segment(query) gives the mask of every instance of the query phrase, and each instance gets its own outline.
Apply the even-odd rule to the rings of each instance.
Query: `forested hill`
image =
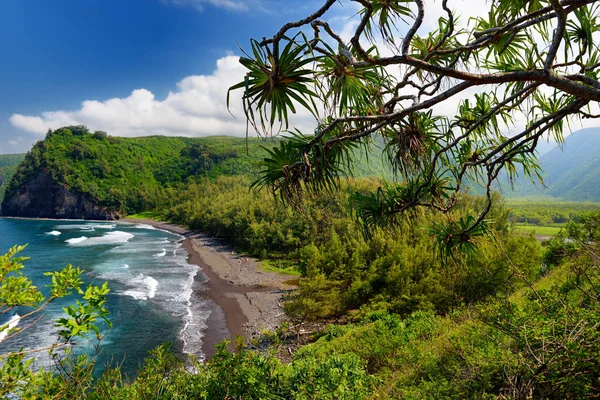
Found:
[[[255,175],[258,162],[268,154],[261,146],[272,147],[277,140],[248,139],[222,136],[202,138],[166,137],[155,136],[132,138],[112,137],[103,132],[89,132],[85,127],[77,126],[58,129],[48,133],[45,140],[38,142],[26,156],[9,185],[6,196],[2,204],[2,214],[32,217],[111,219],[119,216],[157,208],[171,195],[169,191],[201,177],[215,178],[224,175]],[[370,157],[357,164],[357,175],[382,175],[381,160]]]
[[[541,185],[534,185],[527,181],[518,182],[514,191],[507,185],[502,185],[504,195],[508,197],[525,196],[536,196],[543,195],[573,201],[591,201],[600,202],[600,128],[589,128],[575,132],[567,137],[562,148],[558,147],[543,155],[540,161],[544,178],[545,188]]]
[[[2,202],[7,187],[13,175],[16,170],[18,165],[24,160],[25,154],[0,154],[0,203]]]

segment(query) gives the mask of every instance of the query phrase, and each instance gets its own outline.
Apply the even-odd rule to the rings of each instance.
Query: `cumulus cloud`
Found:
[[[209,75],[189,76],[180,81],[174,90],[163,99],[158,99],[151,91],[141,88],[133,91],[128,97],[108,99],[103,101],[91,100],[83,101],[79,109],[71,110],[46,111],[38,115],[27,115],[15,114],[9,119],[13,126],[43,136],[49,128],[54,129],[64,126],[82,124],[93,130],[103,130],[112,135],[125,136],[163,135],[176,136],[202,136],[222,134],[243,136],[247,127],[241,105],[242,90],[232,91],[231,104],[231,111],[238,119],[233,118],[228,112],[226,103],[227,89],[232,85],[243,80],[245,69],[239,64],[237,56],[227,56],[218,60],[214,71]],[[330,20],[331,24],[347,38],[356,25],[355,8],[342,10],[348,14],[336,16]],[[298,114],[291,117],[291,126],[309,134],[316,125],[314,118],[306,111],[298,107]],[[436,107],[435,111],[443,115],[453,115],[460,100],[474,95],[479,89],[470,89]],[[472,9],[477,13],[483,12],[484,8],[473,0],[456,0],[461,9]],[[223,7],[227,3],[237,3],[237,0],[168,0],[174,2],[220,3]],[[381,52],[384,56],[393,51],[384,47]],[[439,0],[431,10],[441,9]],[[401,71],[393,71],[399,75]]]
[[[80,109],[69,111],[47,111],[38,116],[15,114],[9,119],[12,125],[26,131],[42,135],[46,133],[49,128],[54,129],[67,125],[86,125],[91,129],[107,131],[109,134],[121,136],[167,135],[172,136],[203,136],[221,134],[245,136],[245,121],[241,105],[242,90],[233,91],[230,99],[231,115],[227,108],[226,96],[228,88],[243,79],[246,70],[239,64],[237,56],[228,56],[218,60],[216,68],[211,75],[189,76],[179,82],[176,90],[169,93],[165,99],[159,101],[152,92],[146,89],[135,89],[127,98],[115,98],[103,101],[91,100],[83,101]],[[316,124],[308,112],[300,111],[292,120],[295,127],[309,131]]]

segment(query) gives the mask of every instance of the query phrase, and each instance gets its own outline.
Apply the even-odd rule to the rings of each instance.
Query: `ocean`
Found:
[[[107,303],[113,329],[101,324],[104,338],[98,343],[93,334],[89,339],[76,339],[75,351],[96,355],[98,373],[107,365],[119,364],[124,372],[133,376],[151,349],[166,342],[170,343],[173,351],[179,354],[193,354],[202,360],[202,341],[210,311],[209,305],[196,297],[192,303],[192,288],[196,274],[201,273],[197,266],[188,264],[187,253],[182,247],[183,237],[148,225],[110,222],[35,220],[0,218],[0,251],[3,255],[14,244],[29,244],[20,255],[30,257],[23,271],[47,296],[49,279],[42,273],[64,268],[68,264],[83,268],[85,282],[99,285],[107,281],[111,290]],[[43,348],[56,342],[57,336],[53,321],[64,315],[62,308],[70,299],[53,302],[45,311],[43,318],[30,328],[13,338],[2,340],[4,333],[0,333],[0,355],[14,350]],[[22,307],[0,316],[0,324],[14,323],[29,310]],[[34,368],[51,367],[52,361],[46,351],[34,356]],[[20,319],[17,326],[26,327],[30,321]]]

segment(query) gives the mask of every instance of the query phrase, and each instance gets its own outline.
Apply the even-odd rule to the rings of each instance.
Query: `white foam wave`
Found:
[[[116,224],[99,224],[73,224],[57,225],[53,227],[53,229],[60,230],[79,230],[106,229],[111,230],[116,228]]]
[[[66,241],[71,245],[90,246],[99,245],[105,245],[126,243],[135,236],[131,233],[120,231],[114,231],[98,237],[94,237],[79,240],[86,237],[74,239],[70,239]]]
[[[4,328],[3,329],[0,333],[0,342],[2,342],[7,336],[10,330],[16,327],[18,324],[21,318],[18,314],[16,314],[10,318],[8,322],[2,325],[0,325],[0,328]]]
[[[156,228],[148,224],[136,224],[134,227],[134,228],[139,229],[156,230]]]
[[[128,264],[124,264],[120,267],[123,269],[128,269],[130,266]]]
[[[89,237],[84,236],[77,238],[72,238],[64,241],[70,245],[76,245],[85,241],[89,239],[87,238]]]
[[[44,233],[47,235],[58,236],[62,233],[59,231],[54,230],[52,231]]]
[[[150,276],[148,276],[141,274],[129,282],[137,288],[128,290],[122,292],[122,294],[132,297],[139,300],[145,300],[154,298],[156,294],[159,284],[157,280]],[[139,290],[144,289],[146,290]]]
[[[179,263],[182,267],[191,268],[185,283],[185,288],[179,296],[176,296],[175,300],[181,302],[186,305],[186,315],[183,317],[184,323],[179,335],[183,345],[182,351],[186,354],[194,354],[201,362],[205,359],[202,350],[202,341],[207,325],[207,321],[211,313],[205,302],[198,299],[192,300],[193,288],[195,277],[199,269],[197,266],[189,264],[185,261]]]
[[[156,257],[157,258],[166,256],[166,249],[161,249],[163,250],[159,253],[153,255],[153,257]]]

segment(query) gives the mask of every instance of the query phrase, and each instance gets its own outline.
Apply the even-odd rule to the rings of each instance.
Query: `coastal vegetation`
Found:
[[[334,324],[314,334],[314,342],[296,350],[290,363],[281,363],[275,352],[295,337],[285,327],[271,335],[272,350],[264,353],[248,350],[241,341],[232,353],[224,342],[219,346],[216,355],[204,364],[194,363],[192,370],[164,346],[154,350],[134,378],[124,376],[117,366],[109,369],[97,380],[92,378],[93,360],[71,357],[62,358],[62,370],[33,373],[28,371],[21,358],[5,364],[1,387],[24,398],[46,397],[107,399],[236,398],[321,398],[325,399],[402,398],[584,398],[598,396],[597,372],[600,367],[600,312],[597,294],[600,287],[598,268],[594,260],[598,255],[599,213],[567,224],[565,235],[556,239],[543,253],[547,268],[517,277],[515,288],[502,290],[484,302],[458,305],[449,311],[422,308],[404,313],[391,312],[385,306],[350,313],[345,324]],[[14,253],[3,257],[3,264],[15,265]],[[513,274],[520,274],[515,264]]]
[[[0,205],[4,197],[5,192],[19,164],[24,160],[25,154],[0,154]]]
[[[84,126],[71,126],[48,131],[45,139],[34,145],[16,171],[6,190],[8,199],[39,173],[44,171],[50,173],[53,180],[64,187],[124,216],[163,207],[171,195],[172,189],[177,189],[204,178],[213,181],[220,176],[257,176],[259,161],[267,155],[263,147],[276,143],[279,139],[265,140],[215,136],[210,138],[152,137],[125,138],[110,136],[101,131],[91,132]],[[359,159],[356,175],[386,175],[386,168],[382,161],[369,159],[367,154],[356,154]]]
[[[543,226],[556,226],[563,225],[567,222],[577,218],[580,214],[600,211],[600,203],[594,202],[584,202],[564,201],[551,198],[529,197],[519,199],[510,198],[506,200],[507,204],[511,211],[509,217],[510,221],[519,224],[523,224]]]
[[[251,42],[252,50],[241,59],[248,77],[230,90],[244,90],[244,108],[250,126],[266,137],[301,106],[319,119],[315,132],[294,132],[260,148],[258,139],[115,138],[77,126],[54,130],[28,154],[11,181],[7,198],[42,169],[55,181],[125,215],[141,212],[228,239],[243,251],[294,270],[299,288],[284,301],[289,323],[263,337],[271,346],[258,352],[240,340],[233,352],[222,342],[215,356],[203,363],[182,361],[163,346],[155,349],[135,377],[126,377],[116,365],[94,380],[94,360],[67,355],[55,371],[33,373],[17,354],[4,364],[3,384],[20,397],[124,399],[175,398],[228,399],[496,398],[513,399],[595,398],[600,396],[600,213],[591,205],[587,214],[575,213],[571,204],[557,203],[554,209],[516,207],[512,219],[565,225],[557,235],[541,244],[530,234],[515,231],[508,207],[492,187],[502,171],[514,182],[517,176],[542,177],[535,151],[538,141],[549,135],[560,143],[570,121],[596,117],[587,107],[600,100],[598,36],[598,8],[594,1],[490,1],[488,14],[471,18],[469,29],[461,28],[447,1],[442,2],[443,18],[423,37],[426,10],[423,2],[356,1],[362,6],[352,39],[346,44],[323,17],[337,0],[326,0],[320,9],[303,20],[283,26],[273,37]],[[383,172],[361,177],[351,173],[373,152],[392,166],[393,179],[381,179]],[[26,284],[10,253],[2,259],[7,299]],[[470,89],[477,93],[459,102],[455,116],[438,116],[431,109]],[[63,322],[74,329],[80,326],[78,310],[87,306],[80,301]],[[463,183],[483,184],[483,196],[465,194]],[[314,319],[323,324],[309,333],[300,330]],[[102,307],[102,293],[91,299]],[[37,298],[22,305],[38,305]],[[391,66],[403,73],[389,74]]]
[[[152,137],[134,138],[122,138],[109,136],[103,132],[89,132],[84,126],[72,126],[48,132],[45,140],[36,143],[19,166],[7,190],[8,198],[41,171],[48,171],[55,182],[60,182],[65,188],[87,196],[98,204],[124,214],[138,212],[159,207],[165,199],[164,189],[201,176],[212,178],[225,175],[251,174],[262,154],[259,141],[220,137],[205,139]],[[247,145],[252,152],[245,153]]]

